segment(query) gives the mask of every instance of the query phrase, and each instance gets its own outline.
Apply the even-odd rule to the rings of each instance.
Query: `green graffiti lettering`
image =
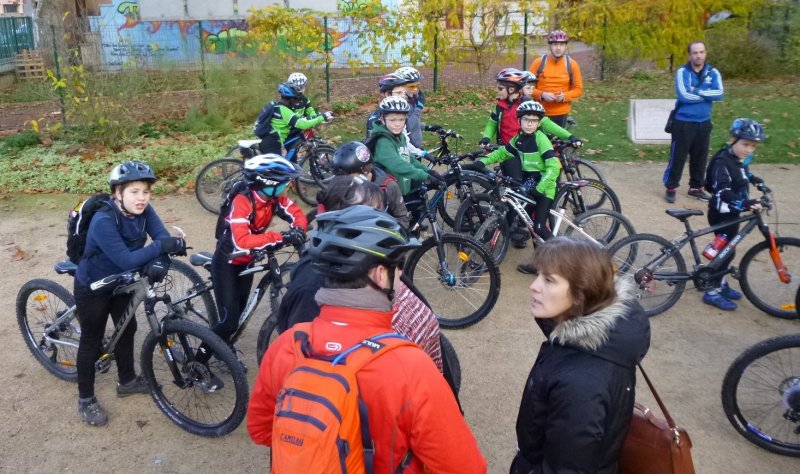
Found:
[[[137,2],[121,2],[118,8],[117,12],[124,15],[124,14],[129,13],[132,18],[137,19],[139,18],[139,6]]]

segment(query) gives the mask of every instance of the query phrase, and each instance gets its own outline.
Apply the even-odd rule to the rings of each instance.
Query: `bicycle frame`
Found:
[[[270,300],[276,300],[279,296],[280,291],[283,287],[282,270],[273,251],[267,251],[267,265],[261,264],[255,265],[240,272],[239,276],[243,276],[260,272],[266,272],[250,295],[244,308],[239,318],[237,331],[231,336],[230,342],[233,343],[237,341],[245,329],[254,314],[256,309],[266,293],[266,287],[270,285]]]

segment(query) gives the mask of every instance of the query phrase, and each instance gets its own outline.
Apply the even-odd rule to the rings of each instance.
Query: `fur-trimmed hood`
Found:
[[[633,293],[632,284],[625,280],[617,280],[615,284],[617,293],[617,300],[609,306],[590,314],[565,321],[556,325],[547,337],[553,345],[567,346],[592,354],[623,366],[634,366],[641,361],[649,348],[650,336],[649,322]]]

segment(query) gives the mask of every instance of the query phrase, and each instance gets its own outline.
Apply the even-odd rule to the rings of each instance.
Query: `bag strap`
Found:
[[[670,414],[665,405],[658,394],[654,386],[641,365],[642,364],[637,364],[649,388],[661,410],[669,426],[674,430],[678,428],[676,424]]]

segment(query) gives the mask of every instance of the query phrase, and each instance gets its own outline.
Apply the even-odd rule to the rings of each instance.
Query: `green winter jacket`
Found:
[[[306,119],[299,113],[293,110],[284,104],[276,102],[271,119],[271,133],[277,133],[282,146],[293,129],[306,130],[317,126],[321,124],[325,121],[323,115],[318,115],[311,119]]]
[[[411,156],[408,150],[408,144],[404,133],[397,135],[391,133],[382,122],[375,122],[369,140],[375,140],[373,157],[376,164],[389,174],[395,177],[403,195],[409,194],[412,181],[424,181],[428,179],[428,168],[417,159]]]
[[[486,165],[499,163],[514,157],[518,157],[522,164],[523,171],[541,173],[541,178],[536,186],[536,190],[550,199],[554,198],[556,191],[558,178],[561,168],[560,162],[554,151],[551,143],[545,134],[538,129],[533,135],[528,135],[521,132],[512,138],[510,143],[492,152],[479,160]]]

